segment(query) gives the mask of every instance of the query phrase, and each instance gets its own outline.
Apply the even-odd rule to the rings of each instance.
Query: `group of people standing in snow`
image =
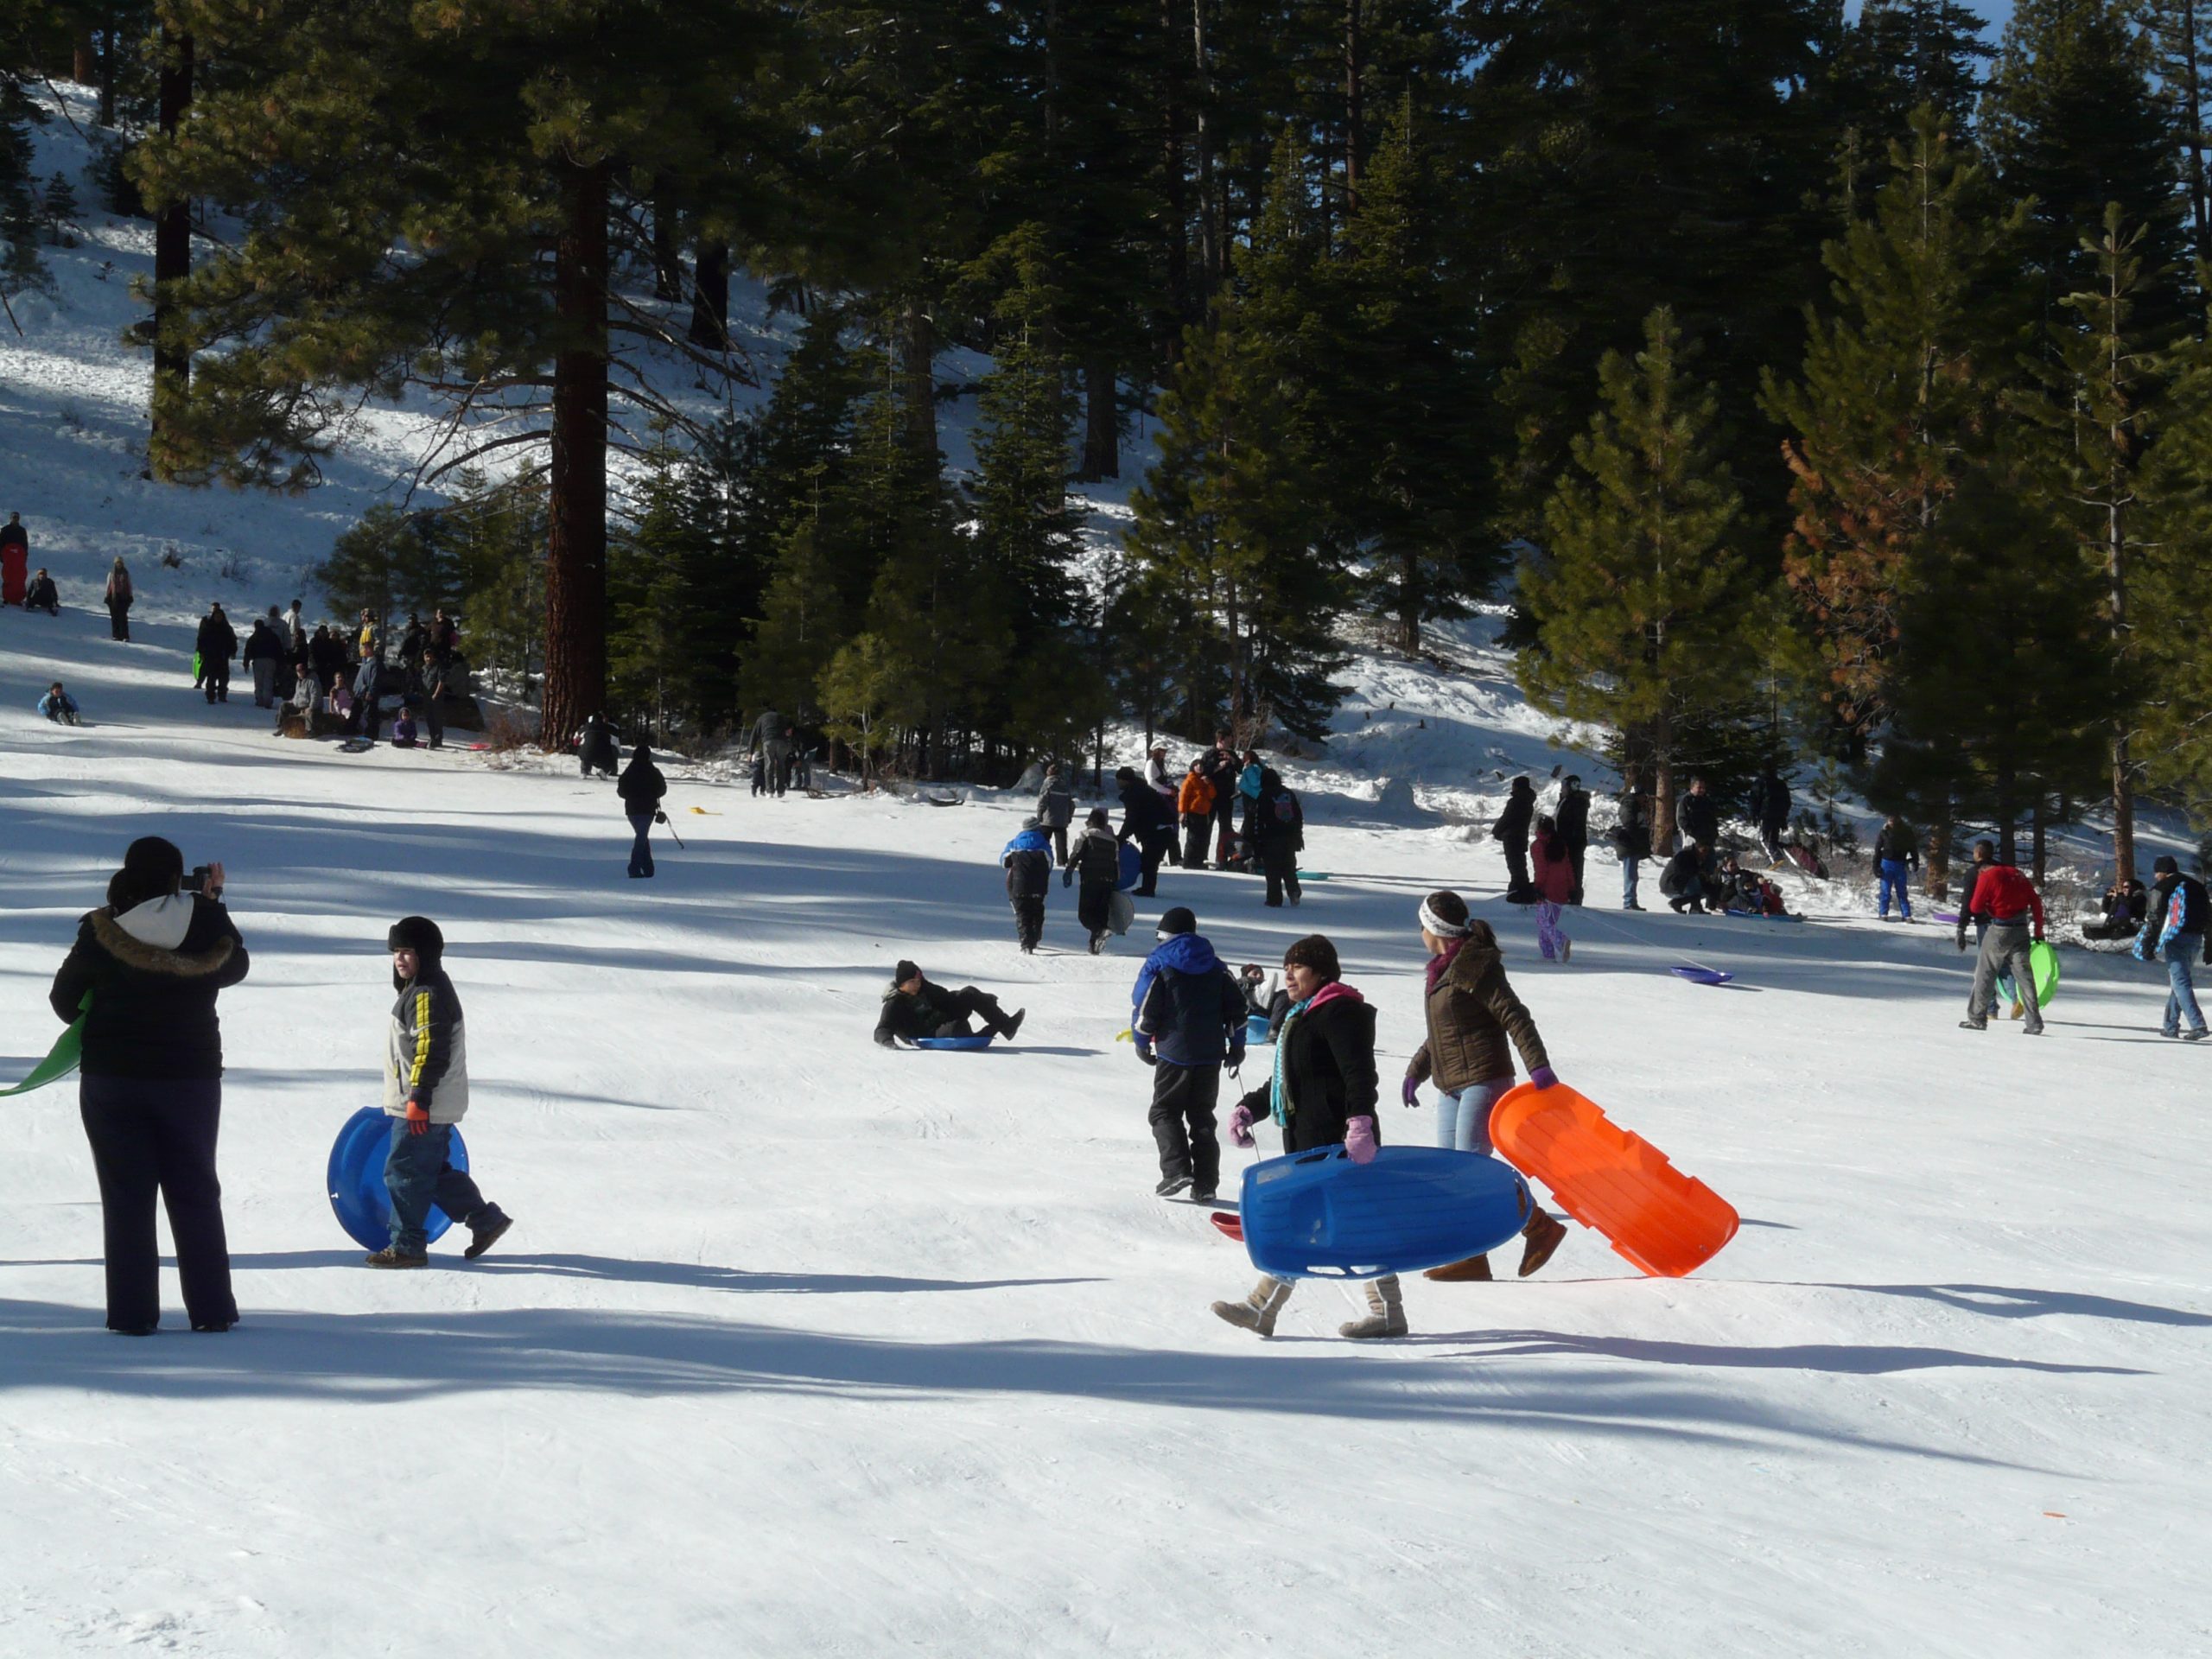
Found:
[[[217,1165],[224,1066],[217,998],[248,978],[251,953],[223,902],[225,870],[219,862],[186,871],[181,849],[160,836],[134,840],[107,886],[105,905],[86,914],[48,991],[51,1008],[64,1024],[79,1022],[79,1108],[101,1194],[107,1328],[130,1336],[153,1335],[161,1322],[156,1205],[166,1206],[188,1323],[194,1332],[224,1333],[238,1324]],[[513,1223],[451,1159],[451,1136],[469,1101],[461,1001],[442,966],[444,939],[435,921],[415,915],[396,922],[386,933],[396,999],[387,1017],[383,1105],[391,1122],[385,1173],[391,1198],[388,1245],[365,1258],[372,1268],[427,1266],[427,1222],[433,1204],[471,1231],[466,1257],[480,1256]]]

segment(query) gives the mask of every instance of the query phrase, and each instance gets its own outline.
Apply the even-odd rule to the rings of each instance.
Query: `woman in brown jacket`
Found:
[[[1558,1083],[1533,1019],[1508,982],[1497,938],[1486,922],[1471,918],[1465,902],[1455,892],[1433,893],[1420,908],[1422,942],[1429,952],[1424,1001],[1427,1038],[1412,1058],[1401,1091],[1406,1106],[1417,1107],[1419,1084],[1433,1078],[1438,1090],[1438,1146],[1491,1156],[1488,1125],[1491,1110],[1514,1083],[1512,1050],[1516,1049],[1539,1089]],[[1524,1249],[1518,1276],[1529,1276],[1548,1262],[1567,1234],[1563,1227],[1538,1207],[1523,1231]],[[1431,1279],[1488,1281],[1491,1276],[1486,1255],[1427,1271]]]

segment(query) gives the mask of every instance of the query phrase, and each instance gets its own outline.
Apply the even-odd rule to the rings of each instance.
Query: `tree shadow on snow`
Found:
[[[1943,1349],[1872,1344],[1806,1344],[1767,1347],[1648,1340],[1526,1330],[1484,1332],[1411,1338],[1427,1344],[1478,1343],[1467,1357],[1560,1354],[1573,1354],[1696,1368],[1807,1370],[1837,1375],[1879,1376],[1923,1370],[1960,1368],[2014,1370],[2058,1375],[2140,1376],[2150,1374],[2136,1368],[2033,1361]]]
[[[1096,1278],[1071,1277],[965,1281],[887,1275],[756,1271],[709,1264],[631,1260],[571,1253],[499,1254],[470,1263],[467,1272],[506,1276],[525,1274],[613,1282],[774,1294],[874,1294],[999,1290],[1101,1283]],[[234,1255],[231,1261],[235,1269],[283,1269],[359,1266],[361,1252],[307,1250]],[[459,1255],[443,1255],[433,1252],[431,1270],[461,1265]]]
[[[1401,1343],[1387,1356],[1343,1344],[1311,1355],[1250,1344],[1195,1352],[1040,1339],[912,1343],[659,1313],[555,1308],[363,1313],[250,1313],[239,1329],[218,1340],[181,1332],[131,1340],[99,1330],[95,1310],[52,1302],[0,1300],[0,1389],[74,1389],[136,1397],[213,1401],[274,1398],[401,1402],[486,1392],[563,1389],[660,1396],[764,1394],[867,1402],[1022,1397],[1374,1421],[1465,1425],[1737,1447],[1771,1447],[1777,1440],[1933,1457],[1985,1466],[2021,1466],[1967,1452],[1878,1439],[1748,1397],[1742,1387],[1711,1389],[1637,1370],[1432,1355]]]
[[[1935,1301],[1950,1308],[2003,1319],[2023,1319],[2063,1315],[2183,1327],[2212,1327],[2212,1313],[2129,1301],[2092,1294],[1969,1284],[1888,1285],[1819,1283],[1800,1287],[1835,1289]]]

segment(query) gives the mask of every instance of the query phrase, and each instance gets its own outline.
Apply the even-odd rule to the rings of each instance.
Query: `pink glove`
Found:
[[[1418,1081],[1408,1074],[1403,1080],[1402,1089],[1402,1098],[1406,1108],[1417,1108],[1420,1103]]]
[[[1378,1150],[1374,1119],[1370,1115],[1351,1118],[1347,1124],[1344,1143],[1347,1154],[1354,1164],[1364,1165],[1373,1160]]]
[[[1559,1080],[1554,1071],[1548,1065],[1534,1069],[1530,1075],[1530,1082],[1541,1090],[1558,1085]]]
[[[1251,1130],[1255,1116],[1250,1108],[1240,1104],[1232,1112],[1230,1121],[1230,1137],[1236,1146],[1245,1148],[1252,1147],[1256,1144]]]

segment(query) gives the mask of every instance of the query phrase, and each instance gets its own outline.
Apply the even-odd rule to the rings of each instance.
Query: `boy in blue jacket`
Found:
[[[1224,1060],[1233,1071],[1242,1066],[1246,1042],[1244,998],[1234,976],[1196,929],[1196,918],[1190,908],[1178,906],[1163,914],[1157,933],[1159,943],[1141,968],[1133,990],[1132,1033],[1138,1057],[1155,1071],[1150,1119],[1160,1155],[1161,1179],[1154,1191],[1164,1198],[1192,1187],[1197,1202],[1212,1201],[1218,1187],[1220,1157],[1215,1116]]]
[[[1045,918],[1046,892],[1053,866],[1053,848],[1037,816],[1025,818],[1020,830],[1002,850],[1001,863],[1005,869],[1007,896],[1014,914],[1018,943],[1022,954],[1033,954],[1040,940]]]

